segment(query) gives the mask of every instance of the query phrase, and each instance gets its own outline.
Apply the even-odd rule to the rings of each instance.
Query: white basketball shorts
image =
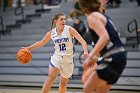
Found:
[[[51,56],[51,60],[49,66],[50,67],[55,67],[59,69],[60,71],[60,75],[65,78],[70,78],[72,76],[74,68],[73,59],[73,55],[69,56],[70,55],[66,56],[68,55],[62,56],[54,54]]]

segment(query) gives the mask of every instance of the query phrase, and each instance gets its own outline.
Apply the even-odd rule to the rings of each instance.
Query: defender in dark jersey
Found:
[[[92,61],[100,56],[104,58],[103,60],[96,60],[98,65],[96,69],[96,70],[91,71],[91,72],[88,77],[84,84],[84,89],[85,93],[108,93],[108,92],[113,84],[116,83],[124,69],[126,65],[126,59],[127,61],[126,54],[126,53],[123,47],[123,44],[120,39],[117,30],[114,25],[110,18],[106,15],[101,13],[102,5],[102,0],[79,0],[80,6],[82,11],[86,14],[87,18],[88,25],[90,30],[93,41],[94,46],[90,53],[89,57],[86,60],[83,65],[84,67],[84,69],[88,69]]]

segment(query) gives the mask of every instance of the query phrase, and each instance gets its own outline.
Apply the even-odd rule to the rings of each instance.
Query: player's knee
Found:
[[[110,91],[111,85],[108,86],[107,84],[107,86],[98,88],[97,91],[97,93],[108,93],[109,89]]]
[[[48,81],[54,81],[56,78],[56,76],[50,75],[48,77]]]
[[[97,92],[96,91],[96,87],[94,86],[90,87],[92,86],[83,86],[83,89],[85,93]]]
[[[94,90],[88,89],[84,89],[84,92],[87,93],[96,93],[96,91]]]
[[[90,92],[88,88],[84,87],[83,88],[84,92],[86,93]]]
[[[86,87],[84,85],[83,89],[85,93],[91,93],[92,90],[90,89],[92,88]]]
[[[67,86],[67,82],[65,82],[61,81],[59,84],[59,86],[63,87]]]
[[[108,91],[104,90],[97,90],[97,93],[108,93]]]

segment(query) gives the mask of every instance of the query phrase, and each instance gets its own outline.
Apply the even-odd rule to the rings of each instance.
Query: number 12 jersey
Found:
[[[61,34],[57,34],[57,31],[56,26],[53,30],[52,28],[51,34],[51,38],[53,41],[55,45],[55,48],[54,46],[55,49],[55,53],[54,51],[55,54],[64,56],[65,55],[73,55],[73,47],[72,38],[74,38],[70,35],[69,30],[70,26],[65,25],[63,32]]]

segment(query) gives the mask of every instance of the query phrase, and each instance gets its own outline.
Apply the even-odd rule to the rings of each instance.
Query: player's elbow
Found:
[[[103,34],[102,37],[103,40],[107,42],[111,39],[110,38],[108,34]]]

